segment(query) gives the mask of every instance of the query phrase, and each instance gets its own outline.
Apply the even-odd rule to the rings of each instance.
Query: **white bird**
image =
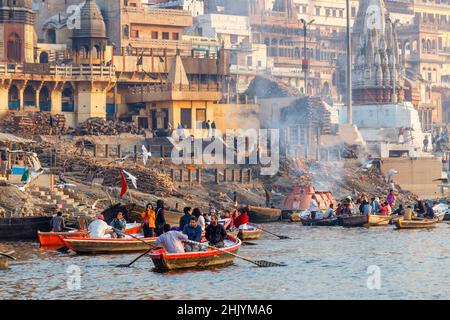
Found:
[[[117,158],[108,164],[116,163],[123,164],[127,159],[131,157],[130,153],[129,155],[124,156],[126,157]]]
[[[102,198],[104,199],[99,199],[95,201],[93,205],[90,207],[95,210],[98,203],[104,201],[108,201],[108,199],[106,198]]]
[[[27,191],[25,189],[26,185],[22,186],[17,186],[19,185],[12,184],[12,186],[13,186],[19,190],[19,191],[23,192]]]
[[[151,152],[148,151],[144,145],[142,145],[142,154],[144,166],[146,166],[148,159],[152,156]]]
[[[394,169],[389,169],[387,173],[386,181],[388,184],[391,180],[392,176],[393,176],[398,173],[398,171]]]
[[[127,176],[127,177],[132,183],[135,189],[137,189],[137,177],[136,177],[132,175],[128,172],[124,170],[123,171]]]
[[[373,160],[365,160],[367,161],[363,161],[358,168],[358,171],[366,171],[370,169],[373,165]]]
[[[61,184],[53,185],[52,187],[60,188],[64,188],[71,187],[76,188],[77,186],[78,185],[67,183],[63,183]]]

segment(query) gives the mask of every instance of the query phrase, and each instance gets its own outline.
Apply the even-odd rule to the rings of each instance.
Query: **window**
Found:
[[[351,9],[351,16],[354,17],[356,16],[356,9],[357,8],[353,7]]]
[[[131,30],[131,38],[139,38],[139,30]]]
[[[186,129],[192,129],[192,115],[191,111],[193,111],[189,108],[183,108],[180,110],[181,114],[180,113],[181,122],[182,126]]]
[[[236,44],[238,41],[238,36],[233,34],[231,35],[230,36],[230,41],[232,44]]]
[[[176,32],[172,33],[172,40],[179,40],[179,33],[174,33]]]
[[[247,66],[251,67],[253,65],[252,56],[248,56],[247,59]]]
[[[320,16],[321,12],[321,7],[316,7],[315,10],[317,16]]]
[[[326,7],[325,14],[326,16],[330,16],[331,14],[331,10],[327,8]]]
[[[158,32],[156,31],[152,31],[151,34],[152,39],[158,39],[159,37],[158,36]]]

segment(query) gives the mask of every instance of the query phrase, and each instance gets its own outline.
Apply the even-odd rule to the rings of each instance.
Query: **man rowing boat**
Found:
[[[223,225],[219,224],[217,215],[212,215],[211,218],[211,222],[206,229],[206,233],[205,236],[211,246],[214,246],[219,248],[223,248],[224,246],[224,241],[227,237],[227,233]]]
[[[188,240],[188,236],[178,231],[172,230],[170,224],[165,224],[163,227],[163,234],[158,237],[155,243],[155,246],[162,245],[167,252],[168,253],[185,253],[185,249],[183,241]]]

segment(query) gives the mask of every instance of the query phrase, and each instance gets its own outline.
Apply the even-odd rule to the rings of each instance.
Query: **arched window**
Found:
[[[39,62],[43,64],[49,63],[49,57],[48,53],[44,51],[45,52],[41,52],[39,58]]]
[[[22,59],[22,42],[18,34],[16,33],[11,33],[8,38],[7,47],[7,59],[12,62],[20,62]]]
[[[20,101],[19,92],[18,88],[14,85],[12,85],[9,90],[8,95],[8,106],[9,110],[19,110],[20,108]]]
[[[40,92],[39,99],[39,107],[40,111],[44,111],[48,112],[51,111],[51,99],[49,89],[45,86],[43,86]]]
[[[62,93],[62,111],[65,112],[74,112],[75,110],[74,95],[74,91],[71,85],[69,84],[64,87],[64,89]]]
[[[33,86],[29,85],[25,88],[24,95],[24,106],[31,107],[36,107],[36,92]]]

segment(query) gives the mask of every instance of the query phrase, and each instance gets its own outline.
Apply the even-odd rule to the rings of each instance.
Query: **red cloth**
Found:
[[[380,215],[387,215],[388,211],[388,210],[386,206],[387,205],[381,204],[380,207]]]
[[[123,197],[127,191],[128,189],[128,185],[122,169],[120,170],[121,180],[121,190],[120,197]]]
[[[234,226],[237,228],[239,228],[239,226],[246,224],[249,222],[249,218],[247,214],[247,213],[243,212],[245,213],[240,214],[237,218],[234,219]]]

